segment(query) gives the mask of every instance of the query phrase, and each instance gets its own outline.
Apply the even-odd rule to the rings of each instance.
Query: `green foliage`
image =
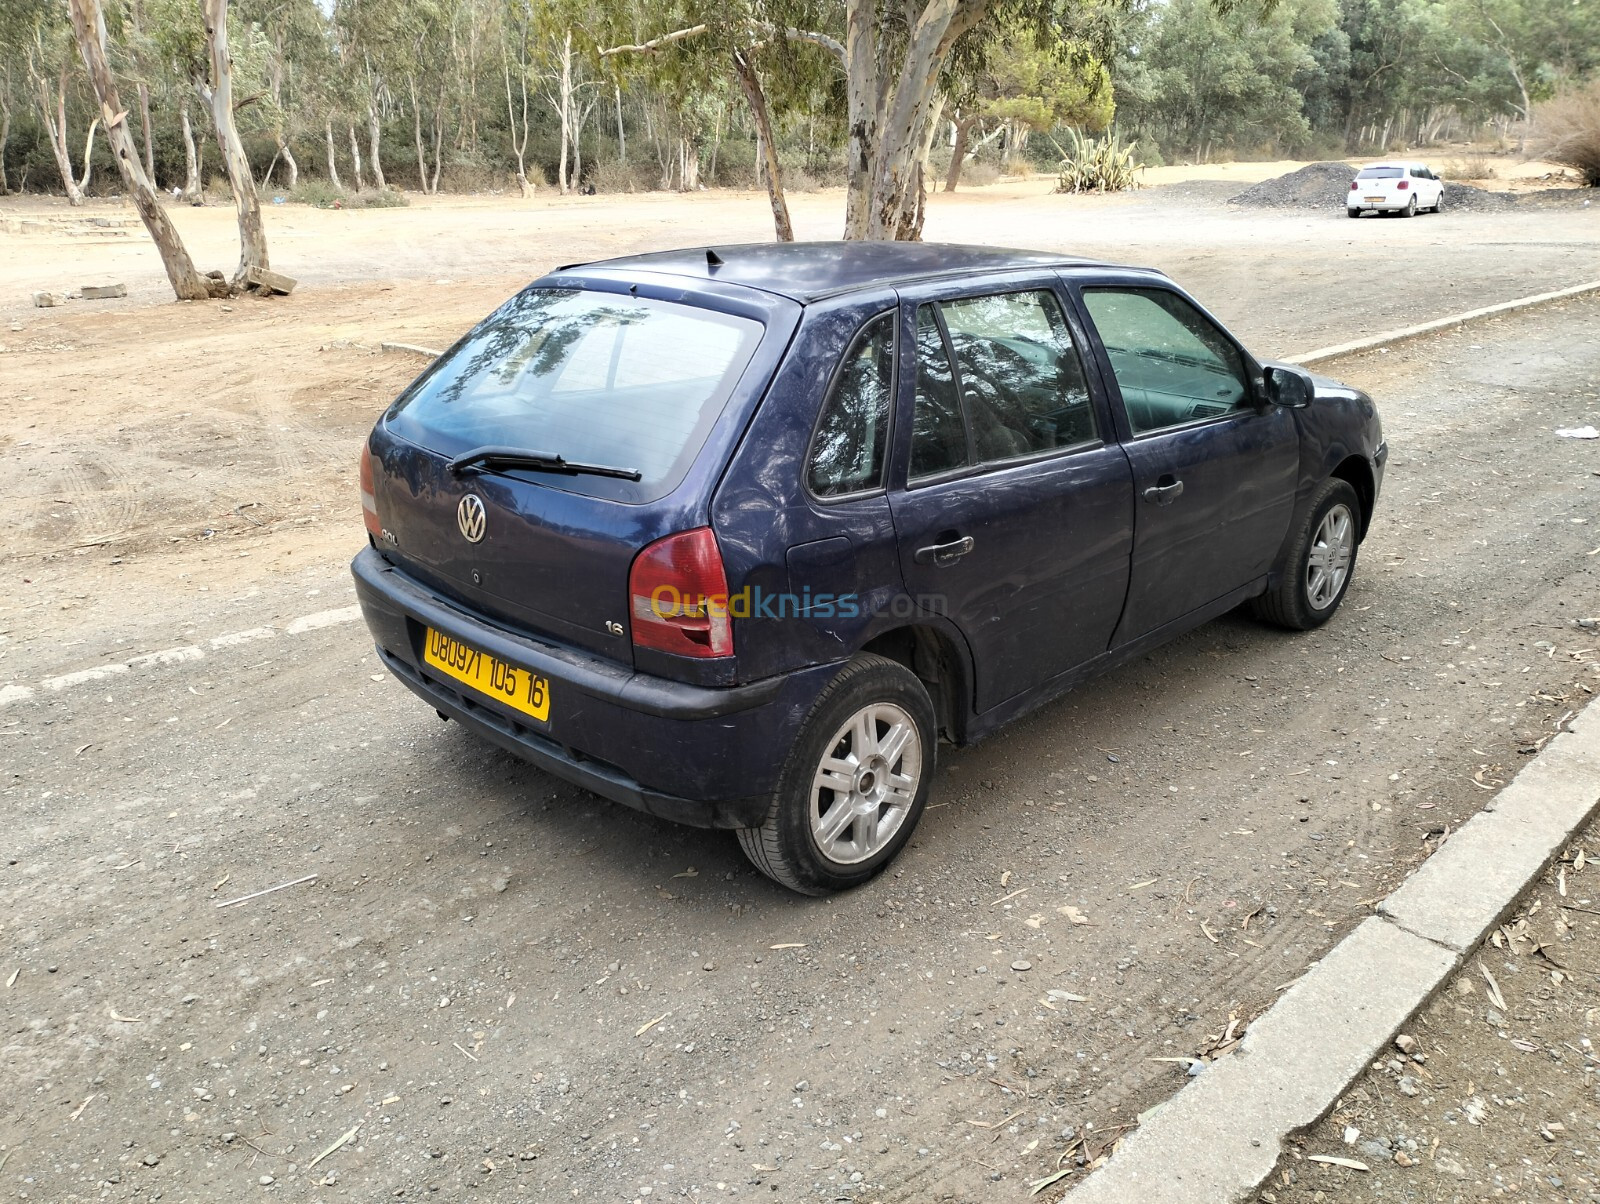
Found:
[[[1116,131],[1111,131],[1101,138],[1093,139],[1074,129],[1069,129],[1067,146],[1060,147],[1062,154],[1056,191],[1066,193],[1126,191],[1138,187],[1137,175],[1145,165],[1135,158],[1135,145],[1125,145]]]

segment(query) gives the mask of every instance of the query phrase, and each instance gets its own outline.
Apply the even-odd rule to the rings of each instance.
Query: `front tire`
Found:
[[[1294,539],[1289,552],[1285,577],[1276,589],[1252,601],[1252,609],[1256,617],[1292,630],[1309,630],[1324,624],[1337,610],[1347,590],[1355,568],[1361,522],[1361,503],[1350,483],[1331,477],[1313,495],[1307,520]]]
[[[924,809],[934,771],[937,730],[932,704],[923,683],[901,664],[876,655],[862,654],[853,659],[819,696],[790,751],[766,817],[759,827],[738,830],[739,845],[758,870],[801,894],[820,895],[860,886],[885,868],[908,842]]]

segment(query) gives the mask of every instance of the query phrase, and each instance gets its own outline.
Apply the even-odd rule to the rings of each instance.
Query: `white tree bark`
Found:
[[[375,100],[368,104],[368,124],[370,159],[370,166],[377,190],[382,191],[387,188],[386,180],[382,168],[380,150],[381,126]]]
[[[246,153],[233,118],[232,61],[228,43],[227,22],[228,0],[202,0],[211,75],[209,81],[200,83],[203,98],[209,105],[234,199],[241,246],[240,261],[234,279],[235,289],[245,288],[246,275],[251,267],[270,268],[268,251],[259,199]]]
[[[30,55],[30,71],[33,75],[37,91],[38,111],[70,205],[77,206],[83,204],[84,198],[72,165],[67,140],[65,94],[65,68],[59,75],[53,99],[49,83],[40,72],[34,71]]]
[[[569,190],[567,171],[568,165],[568,150],[571,137],[572,79],[572,34],[569,28],[565,34],[560,55],[560,71],[558,108],[561,142],[558,169],[558,187],[561,195],[566,195]]]
[[[186,168],[185,182],[182,193],[183,199],[192,202],[198,202],[203,194],[203,187],[200,176],[200,169],[187,97],[182,102],[180,113],[183,142],[185,150]]]
[[[362,172],[362,161],[359,144],[356,134],[354,124],[348,125],[349,142],[351,150],[355,188],[359,192],[365,189]]]
[[[102,113],[107,117],[106,136],[121,176],[160,255],[176,296],[181,300],[201,300],[222,291],[197,271],[176,229],[169,220],[157,196],[153,180],[145,170],[119,98],[106,51],[106,28],[98,0],[70,0],[70,10],[76,40]]]
[[[335,189],[343,189],[338,172],[334,140],[330,115],[325,121],[326,154],[329,178],[332,185]]]

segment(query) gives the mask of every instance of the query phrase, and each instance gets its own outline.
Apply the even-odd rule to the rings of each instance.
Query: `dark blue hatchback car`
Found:
[[[781,883],[809,894],[848,888],[879,872],[908,840],[926,801],[939,739],[967,743],[1090,676],[1248,600],[1262,617],[1295,630],[1322,624],[1340,605],[1379,490],[1387,450],[1369,397],[1287,365],[1261,363],[1164,274],[1047,254],[934,244],[822,243],[739,246],[646,255],[554,271],[506,302],[415,381],[378,421],[361,460],[368,542],[353,566],[360,601],[384,664],[437,711],[553,773],[614,801],[689,824],[735,829],[752,862]]]

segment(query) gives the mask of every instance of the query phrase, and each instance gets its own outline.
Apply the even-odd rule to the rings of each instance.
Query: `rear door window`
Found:
[[[694,460],[761,340],[763,325],[751,319],[631,295],[582,290],[534,289],[512,298],[401,398],[388,417],[389,429],[400,437],[451,457],[487,445],[561,456],[564,460],[638,470],[638,484],[601,477],[538,474],[536,480],[565,490],[643,502],[668,493]]]
[[[1399,179],[1404,177],[1406,173],[1404,169],[1399,167],[1378,166],[1364,168],[1358,172],[1358,179]]]

